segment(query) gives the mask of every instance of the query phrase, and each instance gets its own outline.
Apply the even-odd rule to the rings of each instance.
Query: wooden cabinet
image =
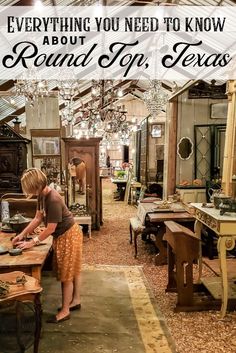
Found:
[[[101,201],[101,189],[99,167],[99,145],[101,138],[80,139],[70,138],[63,138],[64,144],[65,166],[66,171],[67,169],[67,183],[69,179],[69,175],[67,167],[72,158],[81,158],[85,162],[86,170],[86,191],[87,207],[92,218],[92,229],[99,229],[102,221],[101,216],[102,212],[101,210],[102,206]]]
[[[21,186],[20,179],[24,170],[27,168],[27,145],[30,141],[24,138],[19,134],[14,131],[9,125],[5,124],[0,126],[0,194],[2,195],[5,193],[16,193],[21,192]]]

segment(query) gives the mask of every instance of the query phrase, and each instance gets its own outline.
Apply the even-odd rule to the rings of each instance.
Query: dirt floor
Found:
[[[224,319],[220,318],[219,311],[211,311],[187,313],[174,313],[174,309],[176,301],[176,294],[172,293],[165,294],[165,290],[167,282],[167,266],[155,266],[154,261],[154,247],[138,238],[138,258],[134,259],[134,247],[129,242],[129,218],[135,215],[137,210],[135,207],[128,205],[121,201],[115,201],[113,198],[113,193],[115,186],[111,184],[110,179],[103,179],[103,214],[104,224],[99,231],[92,231],[92,238],[88,239],[85,235],[84,244],[84,264],[90,264],[123,265],[142,265],[144,273],[153,291],[156,301],[166,320],[167,325],[175,342],[178,353],[234,353],[236,350],[236,312],[229,312]],[[203,273],[204,277],[210,277],[216,275],[211,269],[211,264],[217,274],[218,268],[218,260],[212,260],[213,262],[207,260],[208,266],[204,266]],[[231,274],[233,266],[234,260],[231,260]]]

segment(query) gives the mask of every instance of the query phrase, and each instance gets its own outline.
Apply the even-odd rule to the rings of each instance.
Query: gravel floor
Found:
[[[176,349],[178,353],[217,353],[223,352],[230,353],[236,353],[236,312],[231,312],[222,320],[219,316],[219,312],[215,311],[188,313],[174,313],[173,309],[175,305],[176,298],[176,294],[165,293],[165,289],[167,281],[167,266],[154,266],[154,255],[151,248],[139,238],[138,243],[138,259],[134,259],[134,248],[129,242],[129,218],[136,214],[136,209],[129,205],[125,205],[124,202],[117,202],[113,200],[112,193],[113,186],[108,179],[103,179],[103,212],[104,224],[99,231],[93,231],[91,239],[85,238],[84,245],[84,263],[88,264],[127,265],[142,265],[144,273],[153,291],[160,309],[164,315],[170,331],[176,344]],[[205,276],[213,276],[212,272],[205,267],[203,271]]]

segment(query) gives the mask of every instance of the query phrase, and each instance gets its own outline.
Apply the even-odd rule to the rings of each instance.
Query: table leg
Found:
[[[88,224],[89,238],[91,238],[91,224]]]
[[[228,301],[228,282],[227,269],[226,250],[232,250],[235,246],[235,238],[233,237],[219,237],[217,245],[218,254],[220,262],[221,279],[222,291],[222,296],[221,315],[222,319],[226,314],[227,307]]]
[[[202,249],[201,240],[199,243],[199,252],[198,269],[199,269],[197,282],[199,283],[201,282],[202,270]],[[196,220],[195,223],[194,227],[194,231],[196,235],[200,240],[201,238],[202,223],[198,220]]]
[[[41,330],[41,321],[42,313],[40,297],[40,293],[36,293],[38,294],[35,294],[34,302],[35,316],[35,329],[34,346],[34,353],[38,353],[39,342],[40,338]]]
[[[19,353],[23,353],[25,352],[25,348],[24,344],[21,339],[21,320],[22,316],[21,307],[21,302],[17,301],[16,302],[16,336],[18,345],[20,350]]]
[[[163,224],[161,224],[157,234],[156,235],[155,240],[155,244],[159,252],[156,256],[155,259],[155,265],[158,265],[156,266],[167,264],[167,249],[164,244],[163,238],[165,231],[165,225]]]
[[[170,245],[167,242],[167,248],[168,266],[168,282],[166,290],[166,292],[171,291],[176,291],[177,288],[175,270],[175,256]]]
[[[227,273],[226,254],[226,244],[225,246],[226,239],[221,237],[218,240],[218,242],[217,247],[220,261],[220,265],[222,292],[222,296],[221,301],[222,299],[221,312],[221,317],[223,318],[225,316],[227,308],[228,296],[228,288]]]

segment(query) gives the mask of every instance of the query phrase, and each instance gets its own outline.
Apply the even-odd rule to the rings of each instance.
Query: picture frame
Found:
[[[32,152],[34,156],[45,155],[43,156],[52,155],[60,155],[60,138],[58,137],[32,137]]]
[[[160,124],[156,125],[152,125],[151,136],[154,138],[160,138],[162,135],[162,125]]]
[[[60,130],[58,129],[31,129],[32,151],[32,156],[60,156],[61,152],[61,145]]]

